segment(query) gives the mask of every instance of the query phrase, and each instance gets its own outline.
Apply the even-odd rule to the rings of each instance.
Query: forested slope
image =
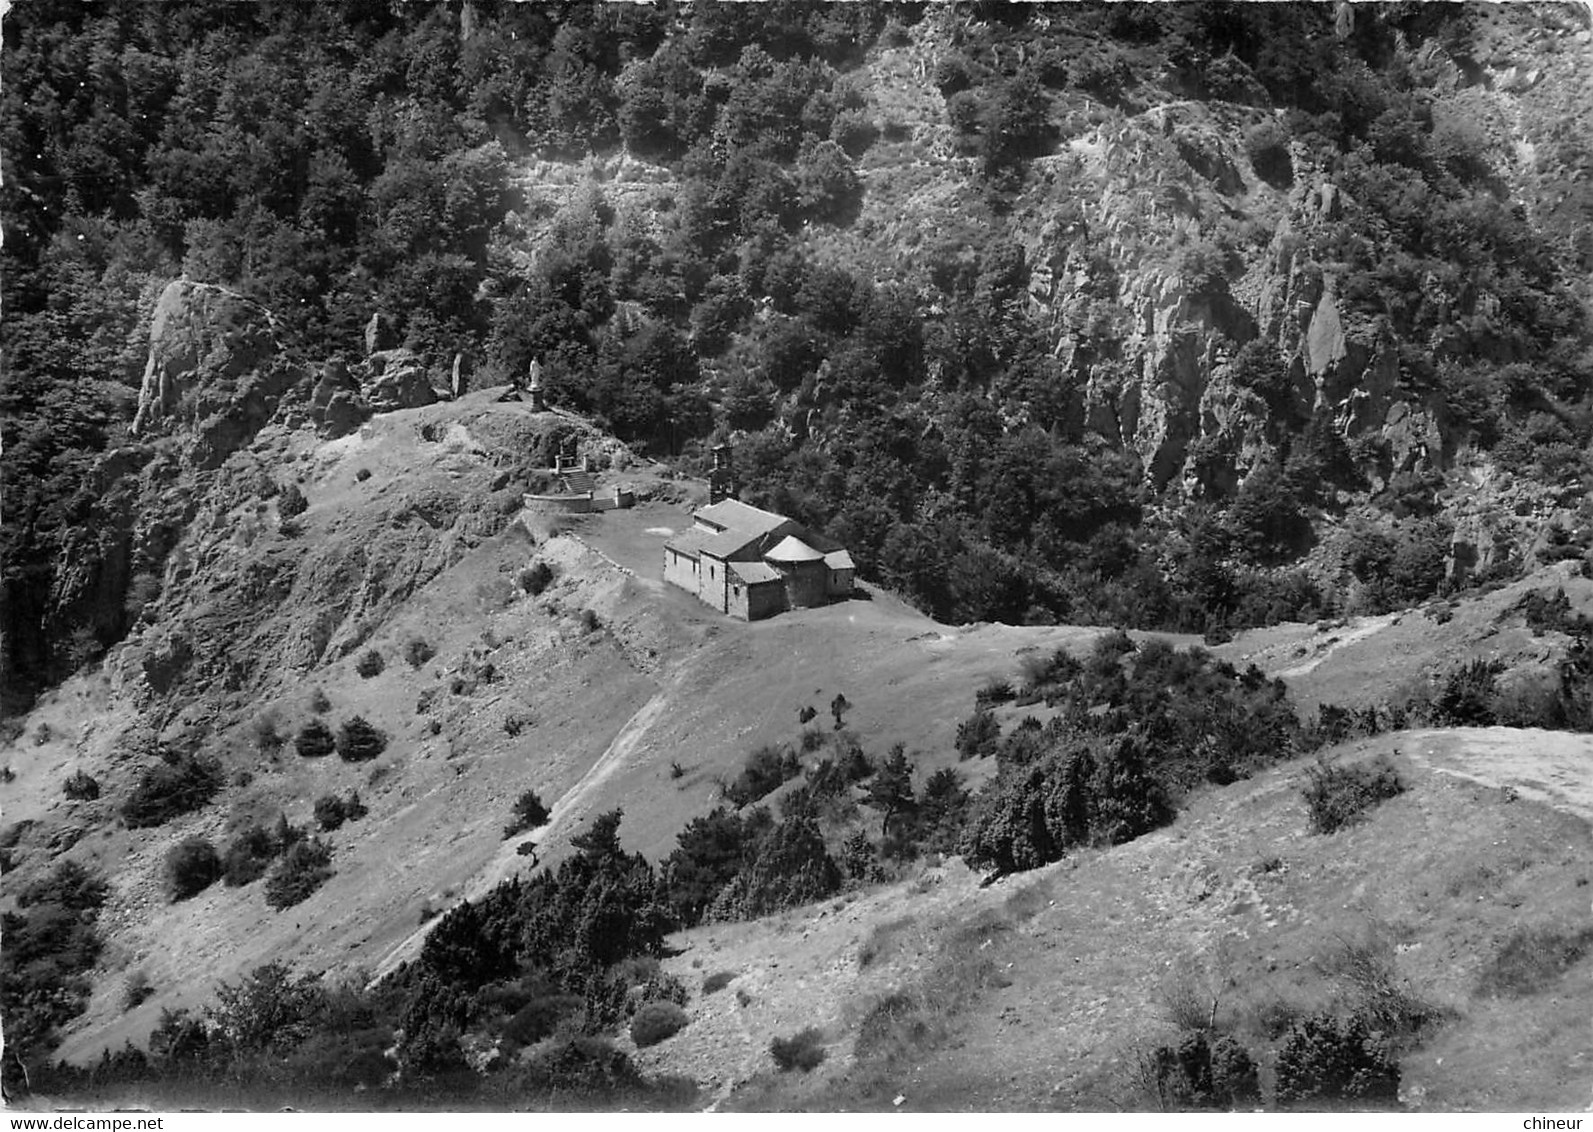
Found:
[[[1112,620],[1201,630],[1413,601],[1476,572],[1511,575],[1539,542],[1566,542],[1587,436],[1588,127],[1586,14],[1572,7],[1427,5],[690,5],[57,3],[29,0],[6,21],[7,662],[20,689],[57,676],[116,640],[160,581],[172,539],[110,521],[97,503],[161,452],[160,429],[130,438],[146,323],[163,283],[180,273],[261,303],[305,388],[328,357],[357,354],[372,314],[443,377],[456,354],[481,382],[544,363],[556,400],[596,414],[625,439],[690,460],[708,437],[736,436],[751,499],[791,510],[848,542],[863,569],[946,619]],[[1506,467],[1529,485],[1489,511],[1454,482]]]

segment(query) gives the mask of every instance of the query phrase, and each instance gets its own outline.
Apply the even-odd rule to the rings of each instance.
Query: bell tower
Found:
[[[734,499],[738,492],[733,466],[731,445],[719,444],[712,448],[713,464],[709,479],[709,503],[714,504],[726,499]]]

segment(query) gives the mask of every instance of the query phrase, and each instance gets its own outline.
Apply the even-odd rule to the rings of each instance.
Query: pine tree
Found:
[[[912,765],[902,744],[898,743],[891,748],[888,758],[869,783],[864,802],[882,813],[882,838],[887,834],[891,817],[911,809],[915,804],[912,782]]]

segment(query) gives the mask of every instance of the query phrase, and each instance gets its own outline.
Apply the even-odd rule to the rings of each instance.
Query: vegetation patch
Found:
[[[1366,1019],[1357,1015],[1345,1019],[1325,1012],[1307,1017],[1291,1027],[1276,1056],[1276,1101],[1283,1106],[1315,1106],[1325,1103],[1362,1103],[1382,1108],[1396,1103],[1401,1073],[1390,1043],[1374,1034]]]
[[[169,851],[165,859],[165,873],[168,892],[174,902],[190,898],[208,887],[223,875],[223,863],[213,844],[198,836],[187,838]]]
[[[120,807],[121,816],[129,828],[144,828],[160,825],[180,815],[200,809],[211,801],[223,786],[223,774],[220,762],[212,757],[196,754],[167,752],[162,762],[143,771],[133,790]]]
[[[360,716],[356,714],[342,724],[336,736],[335,747],[341,759],[347,762],[363,762],[375,759],[387,748],[387,735]]]
[[[267,879],[265,893],[267,906],[280,911],[304,901],[333,875],[331,847],[316,836],[294,841],[287,849]]]
[[[689,1018],[685,1010],[675,1003],[654,1001],[643,1004],[632,1017],[629,1029],[630,1035],[638,1048],[644,1048],[658,1043],[674,1035],[687,1025]]]
[[[39,1058],[55,1046],[59,1028],[86,1009],[93,987],[88,977],[100,956],[103,942],[97,919],[110,891],[104,880],[70,859],[57,865],[48,875],[16,891],[16,910],[0,913],[0,928],[6,944],[0,951],[0,1008],[4,1013],[9,1065],[20,1066]],[[6,1078],[7,1089],[23,1086],[8,1067]]]
[[[83,771],[78,770],[66,779],[63,788],[66,797],[73,800],[95,800],[100,796],[101,790],[97,779]]]
[[[1563,976],[1593,950],[1593,927],[1576,930],[1538,926],[1516,928],[1506,939],[1484,969],[1478,981],[1478,993],[1501,997],[1524,997],[1540,993],[1557,984]]]
[[[1368,812],[1384,801],[1403,793],[1405,788],[1395,767],[1387,756],[1381,756],[1366,763],[1352,764],[1332,764],[1321,761],[1306,769],[1306,782],[1301,791],[1307,806],[1311,830],[1318,833],[1330,834],[1363,819]]]
[[[321,830],[328,832],[338,829],[347,821],[358,821],[368,814],[368,808],[361,800],[357,791],[351,791],[346,797],[328,794],[317,799],[314,805],[313,814]]]
[[[823,1044],[823,1034],[818,1028],[808,1027],[787,1038],[775,1037],[770,1043],[770,1053],[778,1069],[782,1071],[799,1070],[805,1072],[815,1069],[825,1060],[827,1052]]]
[[[310,720],[301,728],[295,737],[295,748],[300,757],[311,758],[325,757],[336,751],[336,737],[324,721],[318,717]]]

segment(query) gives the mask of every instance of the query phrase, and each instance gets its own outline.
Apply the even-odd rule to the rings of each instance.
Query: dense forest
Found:
[[[1078,280],[1059,315],[1028,299],[1039,263],[1018,219],[1074,140],[1109,132],[1155,106],[1188,100],[1254,112],[1241,142],[1252,168],[1277,194],[1301,193],[1308,168],[1337,187],[1336,212],[1290,237],[1297,261],[1331,266],[1341,309],[1398,365],[1394,397],[1430,407],[1448,435],[1556,492],[1585,476],[1593,361],[1576,284],[1593,262],[1577,201],[1529,216],[1483,131],[1433,111],[1435,92],[1466,61],[1477,10],[1442,4],[1392,4],[1337,28],[1331,5],[514,4],[492,0],[211,3],[26,0],[4,24],[5,413],[4,625],[8,692],[29,693],[100,654],[125,632],[180,531],[129,548],[96,508],[118,483],[160,456],[160,438],[129,436],[154,298],[172,277],[227,285],[271,311],[283,358],[304,372],[358,348],[366,321],[381,311],[404,344],[440,366],[462,352],[483,381],[504,381],[540,358],[555,401],[593,416],[640,451],[698,469],[708,441],[733,438],[748,500],[786,511],[848,543],[863,574],[946,620],[1076,621],[1225,633],[1246,625],[1416,603],[1447,585],[1446,459],[1396,467],[1378,430],[1348,428],[1290,372],[1285,349],[1236,316],[1220,349],[1260,440],[1241,461],[1223,436],[1194,437],[1182,470],[1147,466],[1142,452],[1079,406],[1144,363],[1126,349],[1125,256],[1110,253],[1087,200],[1048,189],[1049,255]],[[870,151],[911,146],[914,124],[869,100],[869,61],[926,43],[962,181],[966,223],[897,257],[892,272],[859,255]],[[1277,249],[1274,230],[1234,205],[1180,225],[1166,275],[1213,310],[1234,310],[1238,279]],[[668,181],[667,209],[619,208],[594,176],[551,212],[526,187],[536,168],[598,166],[621,154]],[[1539,146],[1540,165],[1570,172],[1588,165],[1586,139],[1570,128]],[[1325,530],[1365,505],[1332,561],[1303,563]],[[1168,251],[1148,233],[1115,234],[1156,256]]]

